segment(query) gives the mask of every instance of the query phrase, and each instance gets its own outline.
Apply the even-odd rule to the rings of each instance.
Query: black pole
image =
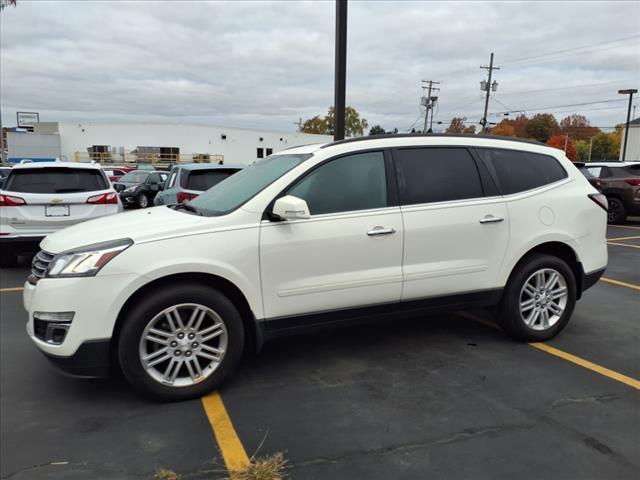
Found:
[[[629,91],[629,100],[627,116],[625,130],[625,135],[623,147],[622,158],[623,163],[626,159],[626,150],[629,131],[629,127],[631,110],[632,105],[633,91]]]
[[[345,122],[346,76],[347,32],[347,0],[336,0],[336,17],[335,40],[335,59],[334,114],[334,140],[341,140],[345,138]]]

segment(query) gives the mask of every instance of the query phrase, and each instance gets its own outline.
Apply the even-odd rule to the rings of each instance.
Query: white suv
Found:
[[[16,265],[17,254],[37,252],[39,243],[45,236],[68,226],[91,219],[122,211],[122,206],[115,191],[99,165],[67,162],[22,163],[13,167],[0,189],[0,266],[5,267]]]
[[[104,375],[110,362],[117,363],[132,386],[155,399],[174,400],[199,396],[215,388],[234,371],[245,349],[254,349],[274,336],[392,313],[494,306],[504,330],[518,339],[539,341],[551,338],[566,326],[578,297],[599,279],[606,267],[606,201],[560,151],[537,143],[484,137],[416,135],[366,138],[295,148],[277,153],[234,175],[186,204],[134,212],[121,218],[102,218],[46,237],[40,258],[49,263],[43,273],[35,270],[25,285],[24,304],[29,314],[27,330],[34,342],[55,364],[78,376]]]

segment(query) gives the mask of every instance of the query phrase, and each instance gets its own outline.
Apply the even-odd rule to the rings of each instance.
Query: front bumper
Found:
[[[128,206],[135,205],[136,203],[137,197],[137,193],[125,193],[127,194],[120,193],[119,196],[123,206]]]
[[[76,353],[68,357],[53,355],[49,353],[42,352],[45,356],[58,370],[67,375],[80,378],[100,378],[107,377],[109,373],[110,361],[110,340],[98,340],[96,341],[88,341],[81,344]]]

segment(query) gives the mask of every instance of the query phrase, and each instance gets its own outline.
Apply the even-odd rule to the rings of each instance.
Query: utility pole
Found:
[[[639,91],[636,89],[628,89],[624,90],[619,90],[618,93],[621,94],[629,94],[629,99],[627,115],[626,123],[625,128],[625,134],[624,138],[622,156],[621,161],[625,162],[626,156],[626,150],[628,138],[629,130],[629,126],[631,111],[633,94]]]
[[[335,66],[334,107],[335,120],[334,125],[334,141],[345,139],[345,126],[346,74],[347,36],[347,0],[336,0],[335,48]]]
[[[433,121],[433,107],[434,103],[437,99],[437,97],[431,95],[432,91],[439,91],[440,89],[432,86],[441,83],[430,80],[422,80],[423,84],[428,84],[428,87],[424,85],[422,86],[423,90],[427,90],[427,96],[422,96],[421,103],[426,109],[424,124],[423,133],[427,133],[427,125],[429,118],[429,113],[431,110],[431,120],[429,129],[429,133],[431,133],[431,128]]]
[[[567,133],[565,136],[565,141],[564,152],[566,156],[567,151],[569,135]]]
[[[498,84],[494,81],[492,85],[492,74],[493,70],[498,70],[501,68],[493,66],[494,53],[492,51],[490,58],[490,62],[489,66],[482,66],[479,68],[488,70],[488,81],[481,81],[481,90],[486,91],[486,96],[485,101],[484,112],[483,117],[480,123],[482,126],[482,132],[485,133],[488,131],[488,122],[487,118],[490,93],[491,90],[496,91]]]
[[[302,119],[300,116],[299,119],[297,122],[293,122],[294,125],[297,125],[297,131],[299,134],[302,130]]]
[[[590,139],[590,145],[589,149],[588,162],[592,161],[591,160],[592,149],[593,139],[595,137],[591,136]]]

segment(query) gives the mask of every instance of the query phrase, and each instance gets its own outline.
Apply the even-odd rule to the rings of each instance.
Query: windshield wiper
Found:
[[[202,216],[202,213],[195,207],[187,203],[183,203],[173,206],[173,208],[177,210],[182,209],[193,213],[197,215]]]

